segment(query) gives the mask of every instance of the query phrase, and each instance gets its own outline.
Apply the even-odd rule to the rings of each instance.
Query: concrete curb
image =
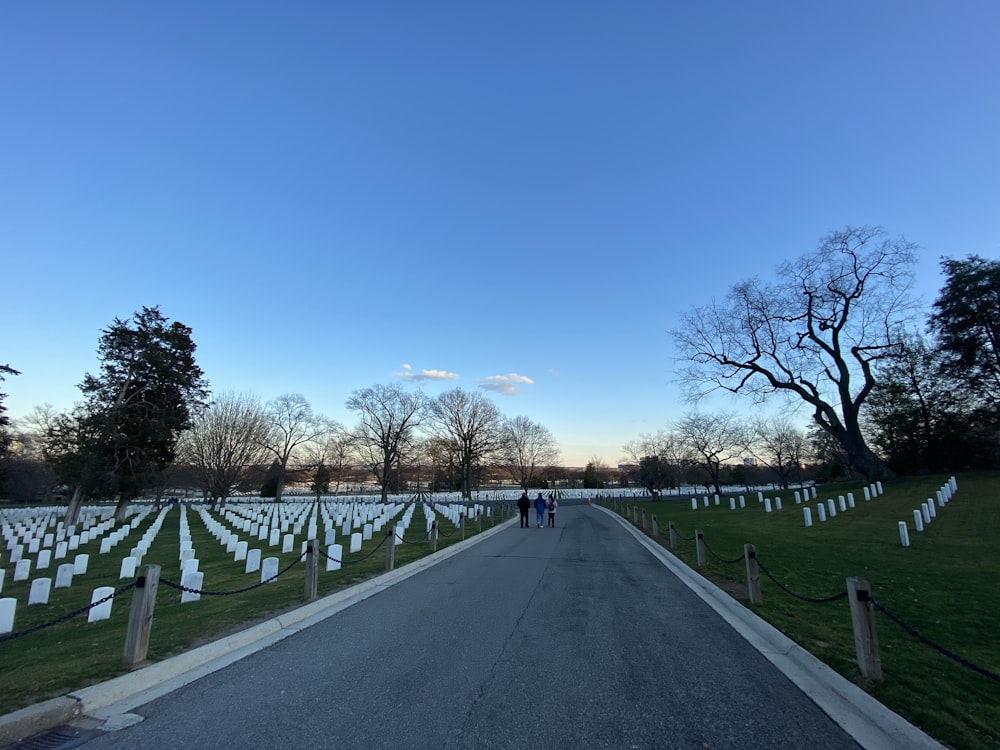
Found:
[[[229,636],[101,683],[4,715],[0,717],[0,748],[69,722],[85,717],[107,724],[132,709],[237,661],[339,612],[498,533],[514,521],[509,518],[494,527],[406,565],[315,601]]]
[[[867,750],[944,750],[944,746],[886,707],[689,567],[626,520],[607,508],[595,506],[615,519],[691,590],[704,601],[834,721]]]

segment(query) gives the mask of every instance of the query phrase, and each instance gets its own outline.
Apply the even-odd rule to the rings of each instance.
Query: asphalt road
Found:
[[[270,647],[132,711],[145,719],[131,727],[99,736],[85,744],[86,750],[117,748],[574,748],[689,748],[696,750],[795,748],[842,750],[860,746],[605,513],[586,506],[563,506],[555,529],[509,527],[479,544]]]

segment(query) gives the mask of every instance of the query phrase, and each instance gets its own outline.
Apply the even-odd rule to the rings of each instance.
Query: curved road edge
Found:
[[[616,513],[600,506],[591,506],[610,515],[672,573],[705,602],[834,721],[867,750],[944,750],[944,746],[891,710],[841,675],[689,567]]]

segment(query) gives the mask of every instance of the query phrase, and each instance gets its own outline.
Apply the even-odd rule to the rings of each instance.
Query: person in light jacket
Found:
[[[548,527],[554,527],[555,521],[555,516],[558,505],[555,495],[550,493],[547,506],[548,516]]]
[[[537,527],[542,529],[544,520],[544,514],[546,506],[545,500],[540,492],[539,492],[534,502],[534,505],[536,512]]]

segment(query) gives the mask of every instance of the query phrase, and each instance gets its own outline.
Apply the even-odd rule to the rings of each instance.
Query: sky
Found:
[[[565,465],[618,464],[627,442],[668,427],[696,407],[683,399],[671,331],[681,315],[754,276],[772,280],[778,263],[812,251],[829,231],[871,224],[919,246],[915,291],[931,303],[941,287],[940,258],[1000,254],[1000,2],[853,1],[529,2],[352,1],[135,3],[55,1],[4,4],[0,11],[0,361],[22,372],[1,384],[9,416],[17,418],[46,403],[62,411],[79,399],[78,383],[98,370],[97,347],[102,330],[148,305],[192,328],[197,360],[215,393],[302,394],[317,412],[351,427],[357,420],[344,404],[355,390],[395,382],[434,395],[456,387],[486,393],[506,416],[526,416],[553,432]],[[750,410],[749,402],[699,404],[701,410]]]

